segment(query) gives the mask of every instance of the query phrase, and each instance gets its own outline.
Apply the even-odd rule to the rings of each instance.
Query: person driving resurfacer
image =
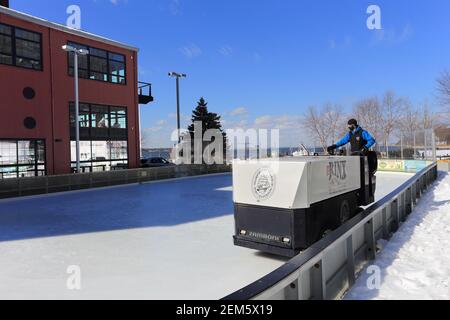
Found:
[[[358,125],[357,119],[350,119],[348,122],[348,126],[349,132],[340,140],[333,145],[327,148],[328,154],[333,154],[334,150],[335,150],[349,143],[350,143],[351,147],[351,155],[357,155],[364,156],[368,157],[369,170],[372,175],[377,171],[378,167],[378,158],[376,152],[370,150],[370,148],[376,144],[376,141],[370,133]]]
[[[334,150],[339,148],[349,143],[351,144],[351,150],[352,154],[361,153],[364,155],[367,155],[370,149],[376,142],[374,138],[370,134],[370,133],[359,126],[357,120],[351,118],[348,122],[349,133],[340,140],[335,144],[327,148],[328,153],[332,153]]]

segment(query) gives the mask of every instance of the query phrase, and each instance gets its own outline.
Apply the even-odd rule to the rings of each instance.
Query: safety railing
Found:
[[[382,199],[375,203],[321,240],[276,270],[257,281],[234,293],[224,298],[226,300],[270,300],[274,299],[295,300],[307,300],[340,299],[352,287],[358,275],[367,263],[374,260],[378,251],[377,241],[381,239],[388,240],[412,211],[420,197],[437,177],[437,163],[429,165]]]
[[[152,86],[150,83],[142,82],[138,82],[138,92],[139,104],[147,104],[154,101],[154,99],[152,95]]]
[[[7,198],[42,194],[110,186],[135,183],[142,183],[151,181],[193,176],[217,173],[230,172],[232,166],[224,165],[181,165],[155,168],[146,168],[99,172],[94,172],[64,175],[51,176],[31,177],[5,179],[0,181],[0,198]]]

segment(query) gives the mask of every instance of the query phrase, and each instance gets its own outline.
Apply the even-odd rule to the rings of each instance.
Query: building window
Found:
[[[23,29],[2,24],[0,24],[0,64],[11,65],[36,70],[42,70],[42,38],[41,34]]]
[[[123,108],[111,107],[110,111],[111,123],[111,127],[115,129],[126,129],[127,126],[127,122],[126,109]]]
[[[108,107],[99,105],[92,105],[91,108],[91,127],[94,128],[109,128],[110,109]]]
[[[45,140],[0,140],[0,179],[24,177],[42,176],[46,174],[45,149]]]
[[[126,108],[93,104],[80,103],[80,158],[82,172],[105,171],[128,167],[128,147],[127,112]],[[74,104],[70,103],[71,150],[72,168],[76,168],[75,116]]]
[[[109,73],[111,78],[111,82],[114,83],[126,84],[125,60],[125,56],[118,54],[110,53],[109,56]]]
[[[68,41],[68,45],[80,49],[85,49],[89,51],[89,55],[85,56],[79,56],[79,77],[81,78],[106,82],[125,85],[126,83],[126,65],[125,56],[121,54],[111,52],[104,50],[86,46]],[[69,52],[68,57],[69,75],[73,77],[74,71],[74,53]]]
[[[107,171],[126,168],[128,167],[128,141],[111,141],[105,140],[103,141],[80,141],[80,162],[81,172],[88,172]],[[76,167],[76,141],[71,141],[71,165],[73,171]]]
[[[80,103],[79,113],[80,129],[80,140],[128,140],[127,119],[127,109],[122,107],[118,107],[94,104]],[[75,110],[74,103],[69,103],[70,113],[71,139],[75,140]]]

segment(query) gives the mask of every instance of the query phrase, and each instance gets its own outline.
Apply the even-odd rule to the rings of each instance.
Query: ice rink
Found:
[[[219,299],[273,271],[287,260],[234,246],[232,240],[234,229],[231,174],[173,180],[137,185],[132,185],[0,201],[0,299]],[[377,177],[377,198],[384,196],[409,178],[411,174],[378,172]],[[68,269],[72,265],[81,269],[81,290],[71,290],[67,289]]]

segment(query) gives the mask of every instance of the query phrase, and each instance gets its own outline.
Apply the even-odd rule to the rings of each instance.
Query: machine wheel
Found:
[[[348,200],[344,200],[341,202],[340,209],[340,214],[339,216],[341,226],[343,224],[350,219],[351,213],[350,206]]]

